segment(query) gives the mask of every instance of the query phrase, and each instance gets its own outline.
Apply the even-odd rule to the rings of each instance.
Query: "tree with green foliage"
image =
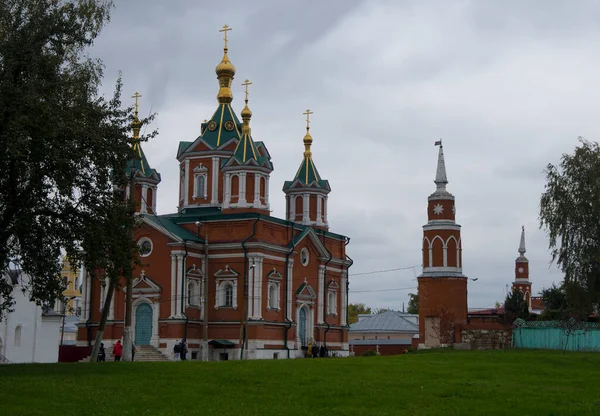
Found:
[[[565,274],[565,284],[569,285],[573,284],[571,293],[579,297],[577,304],[584,308],[597,307],[600,303],[600,222],[597,217],[600,210],[600,147],[597,142],[590,142],[580,137],[579,144],[573,154],[563,154],[558,167],[550,163],[545,170],[546,178],[545,190],[541,197],[539,218],[541,228],[545,229],[549,237],[549,248],[553,259]]]
[[[348,307],[348,324],[350,324],[358,322],[358,314],[371,314],[371,308],[366,306],[364,303],[358,303],[354,304],[349,302]]]
[[[408,313],[411,314],[418,314],[419,312],[419,299],[418,294],[409,293]]]
[[[519,289],[513,287],[513,290],[506,296],[504,304],[504,311],[503,322],[512,324],[518,318],[525,320],[529,317],[528,305],[524,295]]]
[[[133,117],[132,107],[123,110],[120,97],[122,86],[119,79],[113,98],[106,100],[98,92],[102,78],[102,63],[89,57],[86,52],[109,19],[112,0],[4,0],[0,5],[0,154],[0,273],[15,265],[32,277],[27,289],[30,299],[41,305],[51,304],[62,295],[63,288],[59,278],[61,252],[65,252],[74,264],[83,263],[95,278],[106,279],[116,287],[119,277],[131,267],[137,256],[130,238],[125,239],[134,223],[130,208],[117,191],[127,184],[125,166],[133,156],[131,132]],[[4,279],[0,279],[0,317],[12,308],[12,288]]]

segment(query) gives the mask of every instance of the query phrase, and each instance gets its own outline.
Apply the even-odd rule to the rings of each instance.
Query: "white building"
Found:
[[[21,363],[28,363],[33,362],[44,363],[57,362],[62,316],[52,311],[43,311],[43,308],[30,301],[27,293],[23,293],[21,286],[29,277],[18,270],[10,270],[8,274],[0,276],[0,278],[8,279],[13,284],[14,311],[6,315],[0,323],[0,362]]]

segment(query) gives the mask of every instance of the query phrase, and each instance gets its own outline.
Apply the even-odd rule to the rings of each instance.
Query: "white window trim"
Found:
[[[328,290],[327,305],[327,314],[330,315],[337,316],[337,291],[333,290]],[[333,296],[333,302],[330,301]]]
[[[194,173],[194,181],[193,198],[204,199],[206,199],[208,194],[207,195],[208,181],[208,175],[205,173]],[[203,177],[204,181],[204,185],[202,194],[199,194],[198,185],[198,179]]]
[[[151,239],[147,237],[143,237],[139,239],[137,243],[138,247],[141,248],[142,244],[147,241],[150,243],[150,250],[148,253],[140,254],[140,257],[146,257],[150,256],[151,253],[152,255],[153,247],[153,243]]]
[[[268,297],[267,302],[267,310],[272,310],[279,311],[280,309],[280,283],[276,281],[269,281],[268,285],[268,289],[267,293]],[[272,303],[271,290],[274,286],[275,290],[275,296],[276,294],[275,302],[275,306],[272,306]]]
[[[301,263],[303,266],[307,266],[309,264],[310,260],[310,255],[308,251],[308,249],[304,248],[301,250],[300,257]],[[306,256],[306,261],[304,261],[303,257],[304,253]]]
[[[232,308],[236,311],[238,306],[237,301],[237,293],[238,285],[237,278],[217,278],[216,281],[215,309],[217,310],[220,308]],[[232,305],[231,307],[225,305],[225,284],[231,284],[233,288]]]

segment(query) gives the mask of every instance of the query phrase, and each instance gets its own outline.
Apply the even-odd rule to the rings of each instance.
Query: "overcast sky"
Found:
[[[562,152],[572,152],[580,135],[595,141],[599,136],[600,1],[426,1],[280,1],[117,0],[112,18],[91,52],[106,64],[104,92],[110,94],[119,70],[123,71],[125,95],[141,92],[141,113],[157,112],[158,137],[143,146],[150,164],[163,175],[158,194],[159,214],[176,211],[178,182],[177,142],[192,141],[199,135],[200,123],[214,113],[218,88],[214,69],[222,57],[222,35],[217,31],[225,24],[231,26],[229,56],[236,69],[233,107],[239,113],[243,107],[243,79],[251,79],[250,98],[253,137],[266,143],[274,162],[270,194],[273,216],[285,217],[282,183],[293,178],[302,158],[305,108],[312,109],[313,158],[322,177],[329,180],[332,188],[328,208],[331,231],[352,237],[347,253],[355,260],[350,273],[350,302],[363,302],[372,307],[401,309],[421,270],[422,225],[426,222],[427,196],[433,192],[437,152],[433,142],[443,137],[450,191],[456,196],[457,222],[462,225],[464,274],[479,280],[469,283],[469,307],[487,307],[504,298],[507,284],[513,282],[521,225],[526,225],[527,254],[534,294],[563,277],[550,262],[545,233],[538,229],[539,198],[544,188],[544,166],[558,162]],[[352,276],[356,274],[409,266],[403,271]]]

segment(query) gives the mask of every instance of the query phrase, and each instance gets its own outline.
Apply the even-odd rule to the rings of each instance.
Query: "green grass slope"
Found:
[[[309,415],[313,416],[338,415],[600,415],[600,354],[541,351],[450,351],[421,352],[391,357],[360,357],[344,359],[311,359],[204,363],[200,362],[59,364],[8,365],[0,366],[0,415],[235,415]]]

